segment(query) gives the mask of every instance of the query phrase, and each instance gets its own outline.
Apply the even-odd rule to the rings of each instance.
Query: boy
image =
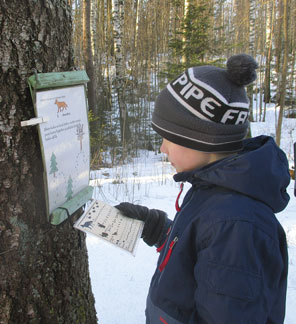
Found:
[[[244,140],[248,127],[248,100],[244,86],[255,80],[257,64],[250,55],[240,54],[229,58],[226,69],[209,66],[191,67],[175,80],[168,84],[157,98],[152,120],[153,129],[163,137],[161,148],[177,171],[174,180],[178,182],[190,182],[192,186],[186,195],[181,206],[176,202],[177,213],[173,222],[169,220],[165,212],[123,202],[116,207],[127,216],[143,220],[145,224],[142,236],[147,244],[156,246],[160,254],[156,270],[151,282],[146,307],[146,324],[164,323],[171,324],[183,323],[256,324],[278,324],[284,322],[288,260],[285,233],[274,214],[284,209],[290,199],[286,191],[290,178],[286,156],[276,145],[272,138],[265,136]]]

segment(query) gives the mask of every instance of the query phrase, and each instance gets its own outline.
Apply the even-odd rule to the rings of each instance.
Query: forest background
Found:
[[[250,121],[265,121],[266,104],[272,102],[279,110],[274,137],[280,146],[282,116],[295,118],[295,84],[296,0],[108,0],[72,0],[74,58],[77,69],[85,69],[91,80],[88,84],[88,95],[90,111],[93,168],[115,162],[135,152],[139,149],[156,149],[159,145],[159,139],[152,130],[150,124],[154,100],[164,84],[178,75],[185,67],[210,64],[225,66],[226,59],[233,54],[247,53],[255,57],[259,65],[257,82],[247,88],[251,104]],[[254,107],[252,98],[255,94],[257,99]]]

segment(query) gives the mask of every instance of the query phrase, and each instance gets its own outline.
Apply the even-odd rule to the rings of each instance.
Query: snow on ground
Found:
[[[147,246],[141,239],[135,257],[93,236],[87,235],[87,241],[90,270],[93,292],[95,296],[99,323],[106,324],[136,324],[145,323],[145,303],[151,277],[156,267],[157,257],[156,249]],[[94,196],[114,206],[123,201],[127,201],[164,210],[173,218],[175,213],[174,208],[174,200],[179,190],[172,178],[173,170],[168,163],[161,161],[160,155],[155,156],[151,151],[148,157],[143,156],[137,163],[111,169],[98,171],[91,176],[101,180],[91,180],[91,184],[100,184],[95,189]],[[107,180],[114,179],[114,183]]]
[[[92,236],[88,235],[87,240],[91,281],[93,292],[95,297],[99,323],[104,324],[138,324],[145,323],[145,304],[150,280],[155,269],[158,256],[155,249],[148,246],[141,240],[136,253],[136,258],[126,252]],[[150,208],[158,208],[166,211],[171,219],[175,214],[175,200],[179,190],[178,185],[173,181],[172,176],[174,172],[170,165],[162,160],[160,155],[156,155],[151,152],[143,152],[139,158],[128,164],[110,169],[103,169],[91,173],[91,185],[95,186],[94,197],[110,204],[115,205],[123,201],[127,201],[148,206]],[[289,251],[289,269],[286,324],[295,324],[296,312],[296,220],[295,216],[296,200],[293,193],[294,189],[294,181],[291,181],[288,191],[291,198],[287,208],[277,216],[286,231]],[[285,151],[292,165],[292,154],[291,145],[296,139],[295,127],[296,121],[284,119],[283,138],[281,146]],[[265,123],[252,123],[252,132],[253,136],[261,134],[275,134],[274,127],[274,113],[270,110]]]

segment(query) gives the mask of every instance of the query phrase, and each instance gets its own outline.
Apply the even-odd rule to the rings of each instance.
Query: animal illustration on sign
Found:
[[[80,226],[83,228],[90,228],[90,230],[93,226],[93,221],[86,221],[85,223]]]
[[[55,100],[55,104],[56,104],[58,109],[57,112],[57,113],[61,112],[65,110],[67,110],[68,106],[66,102],[62,101],[58,101],[58,99]]]

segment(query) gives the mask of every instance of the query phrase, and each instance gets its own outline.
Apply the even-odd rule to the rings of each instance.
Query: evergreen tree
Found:
[[[70,175],[69,177],[67,187],[67,192],[65,197],[67,200],[67,201],[71,199],[73,194],[73,181]]]
[[[212,62],[206,62],[207,55],[212,53],[210,36],[211,22],[213,15],[213,9],[211,4],[205,0],[195,1],[197,0],[189,0],[188,5],[185,9],[184,17],[181,23],[181,29],[176,31],[169,42],[169,47],[171,50],[171,55],[173,58],[177,58],[177,63],[171,63],[171,58],[169,61],[167,75],[169,79],[180,73],[185,69],[191,66],[203,65],[207,63],[214,63]],[[180,2],[174,2],[176,6],[180,6]]]
[[[53,152],[50,160],[51,164],[50,165],[50,174],[51,174],[55,175],[53,176],[56,177],[56,173],[58,170],[57,166],[56,157],[54,153]]]
[[[196,65],[200,64],[204,64],[205,55],[210,51],[209,37],[210,21],[210,17],[212,14],[211,7],[207,1],[198,1],[198,2],[191,0],[188,6],[188,11],[185,17],[183,25],[183,33],[184,37],[183,48],[183,52],[186,66],[193,63]]]

